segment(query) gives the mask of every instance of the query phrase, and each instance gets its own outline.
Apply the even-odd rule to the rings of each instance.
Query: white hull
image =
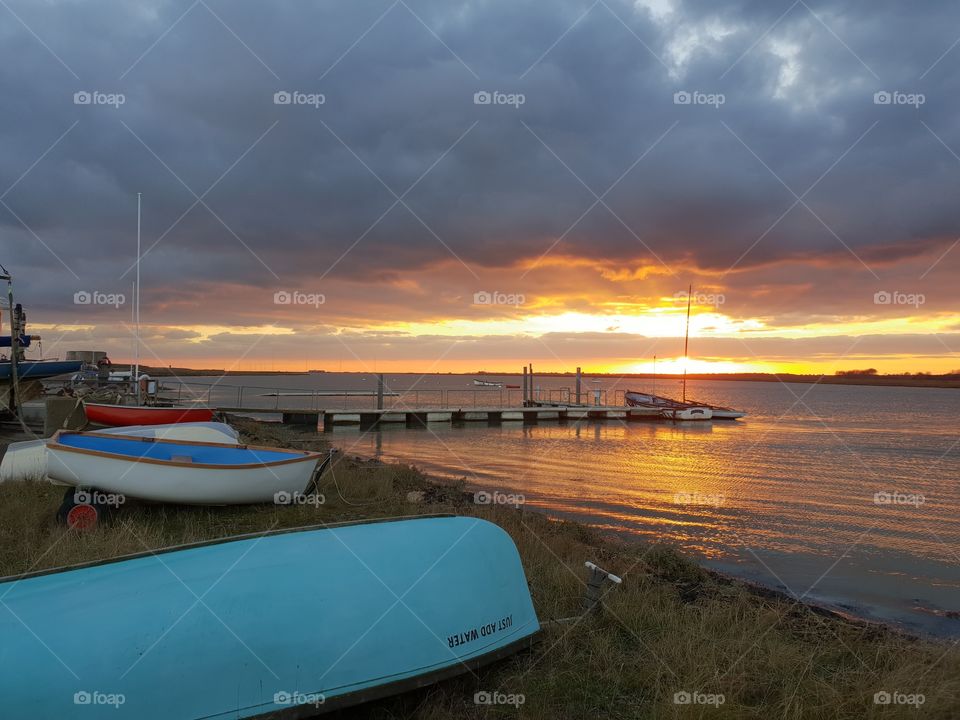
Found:
[[[208,422],[150,426],[133,426],[101,430],[101,433],[184,441],[201,442],[211,442],[234,445],[238,444],[238,433],[227,424]],[[47,477],[47,444],[49,439],[39,439],[30,441],[11,443],[0,462],[0,482],[42,480]]]
[[[744,417],[747,413],[735,409],[690,401],[684,403],[680,401],[650,394],[631,391],[626,391],[625,398],[627,405],[660,408],[662,416],[670,419],[685,420],[708,419],[736,419]],[[712,414],[712,418],[703,418],[699,412],[687,417],[681,417],[679,412],[674,419],[674,411],[679,411],[685,409],[700,411],[707,410]]]
[[[712,408],[712,410],[714,419],[738,419],[745,416],[747,412],[733,410]]]
[[[299,461],[248,467],[191,467],[180,464],[150,463],[119,456],[93,455],[48,448],[48,474],[54,480],[80,487],[92,487],[102,491],[150,501],[181,504],[214,505],[244,504],[274,502],[278,493],[296,494],[305,491],[318,460],[315,455]]]
[[[705,421],[713,419],[713,411],[705,407],[684,407],[680,408],[665,408],[661,410],[661,416],[667,419],[675,421]]]

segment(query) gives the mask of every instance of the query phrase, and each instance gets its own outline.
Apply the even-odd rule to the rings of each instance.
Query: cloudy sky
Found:
[[[960,149],[960,6],[955,3],[656,0],[483,1],[411,0],[100,2],[4,0],[0,3],[0,255],[49,357],[71,349],[107,349],[117,361],[131,356],[131,291],[136,254],[137,192],[142,193],[142,353],[147,363],[249,369],[515,370],[529,360],[546,369],[643,370],[682,355],[686,290],[693,286],[692,369],[827,371],[871,366],[886,371],[947,371],[960,368],[958,306]]]

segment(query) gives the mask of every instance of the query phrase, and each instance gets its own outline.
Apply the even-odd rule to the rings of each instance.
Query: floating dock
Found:
[[[281,415],[282,423],[320,427],[327,432],[337,426],[354,425],[365,429],[382,425],[402,425],[408,427],[423,427],[435,423],[461,424],[468,423],[484,423],[488,425],[511,423],[534,425],[544,422],[597,421],[619,420],[623,422],[661,419],[659,410],[652,408],[588,406],[535,406],[508,408],[421,409],[346,409],[332,410],[274,409],[230,407],[216,408],[221,413],[268,415]]]

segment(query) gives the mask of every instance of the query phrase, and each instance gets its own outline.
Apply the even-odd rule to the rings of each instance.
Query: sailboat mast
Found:
[[[690,285],[688,289],[688,303],[686,321],[686,326],[684,352],[684,368],[683,375],[682,398],[683,402],[686,402],[686,387],[687,365],[688,351],[689,333],[690,317],[692,294],[692,285]]]
[[[8,307],[9,313],[9,322],[11,330],[11,385],[8,406],[11,412],[18,417],[20,416],[19,409],[19,401],[18,367],[20,347],[20,330],[15,319],[15,306],[12,279],[11,274],[0,264],[0,269],[3,273],[2,278],[6,280],[7,284]]]
[[[136,384],[136,395],[137,405],[141,403],[139,377],[140,373],[139,369],[140,363],[140,269],[141,247],[141,193],[138,193],[137,216],[137,250],[135,295],[134,300],[136,346],[135,357],[135,371],[132,379]]]

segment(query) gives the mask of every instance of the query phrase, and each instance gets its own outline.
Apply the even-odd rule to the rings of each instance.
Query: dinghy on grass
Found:
[[[508,533],[492,523],[473,517],[437,516],[289,530],[240,537],[0,580],[0,594],[10,612],[0,613],[0,694],[8,720],[81,717],[146,720],[187,720],[241,718],[302,718],[413,689],[474,669],[528,647],[540,629],[517,550]]]
[[[322,454],[308,451],[215,443],[191,442],[87,432],[83,433],[61,430],[47,444],[47,474],[52,480],[82,488],[94,488],[110,493],[151,501],[184,504],[219,505],[272,502],[278,493],[297,494],[306,490]]]
[[[238,432],[225,423],[201,422],[199,423],[178,423],[170,425],[135,426],[105,429],[99,433],[143,437],[150,437],[174,440],[220,443],[238,445]],[[0,482],[35,480],[44,480],[47,476],[47,438],[11,443],[0,461]]]
[[[87,419],[92,423],[113,427],[122,426],[168,424],[192,422],[208,422],[212,420],[214,412],[212,408],[200,406],[157,406],[135,405],[118,405],[84,402],[84,409]]]

